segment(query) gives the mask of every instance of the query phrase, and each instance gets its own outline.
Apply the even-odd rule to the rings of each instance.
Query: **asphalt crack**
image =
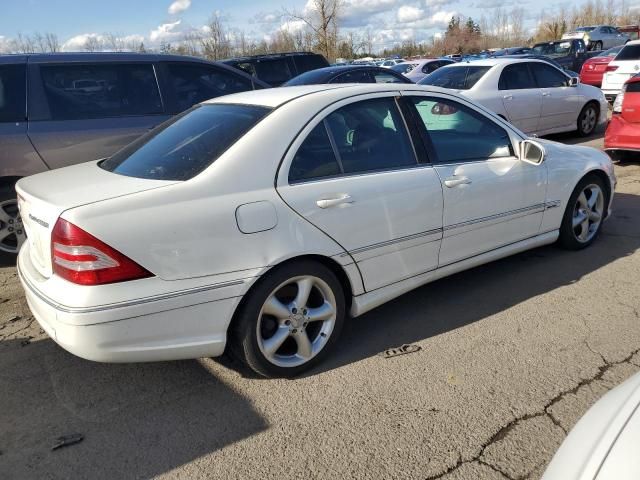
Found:
[[[463,460],[461,453],[457,462],[452,466],[441,473],[429,476],[424,480],[435,480],[440,479],[462,467],[463,465],[475,462],[481,463],[491,468],[502,475],[509,480],[521,480],[526,478],[532,473],[530,472],[521,477],[513,478],[508,475],[497,466],[490,463],[482,459],[484,453],[489,446],[503,439],[520,423],[530,419],[542,416],[548,416],[554,425],[558,426],[562,430],[566,436],[569,431],[548,411],[552,406],[564,399],[565,396],[577,393],[579,389],[592,383],[602,379],[609,369],[615,366],[627,363],[635,365],[631,360],[634,356],[640,352],[640,348],[635,350],[621,361],[608,362],[602,354],[594,350],[585,338],[584,344],[591,352],[599,356],[602,360],[604,364],[598,367],[597,373],[591,377],[579,381],[577,385],[569,389],[562,391],[545,404],[540,411],[523,415],[514,419],[501,428],[485,442],[481,445],[479,453],[472,458],[467,460]]]

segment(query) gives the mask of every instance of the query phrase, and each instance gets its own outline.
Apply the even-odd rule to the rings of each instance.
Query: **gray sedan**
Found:
[[[629,36],[620,32],[616,27],[601,25],[599,26],[592,26],[580,27],[570,32],[565,33],[561,39],[582,39],[590,50],[599,50],[612,48],[624,44],[631,39]]]

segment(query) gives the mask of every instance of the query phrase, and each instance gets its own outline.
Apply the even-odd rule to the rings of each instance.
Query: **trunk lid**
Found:
[[[29,244],[31,261],[39,273],[47,278],[52,275],[51,254],[51,233],[57,220],[64,211],[79,206],[102,201],[151,189],[167,186],[179,182],[171,181],[142,179],[115,174],[98,167],[98,160],[35,175],[21,179],[16,186],[21,216]]]

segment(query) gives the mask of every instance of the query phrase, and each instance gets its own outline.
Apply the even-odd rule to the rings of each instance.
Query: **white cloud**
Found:
[[[282,23],[279,29],[286,32],[291,33],[295,33],[300,31],[305,28],[306,24],[303,20],[289,20]]]
[[[11,49],[11,40],[8,38],[4,36],[0,35],[0,53],[10,53]]]
[[[102,40],[102,36],[98,34],[94,33],[85,33],[87,34],[82,34],[72,37],[62,44],[61,49],[63,51],[76,51],[83,50],[85,45],[89,39],[94,39],[100,41]]]
[[[425,0],[425,4],[427,7],[434,8],[441,7],[445,5],[449,5],[453,3],[455,3],[459,0]]]
[[[418,7],[404,5],[399,8],[397,12],[397,18],[398,22],[403,23],[408,23],[417,21],[421,19],[424,15],[424,11]]]
[[[176,21],[163,24],[160,25],[155,29],[150,32],[149,37],[150,41],[155,43],[156,42],[169,41],[178,39],[183,36],[183,32],[179,30],[181,19]]]
[[[174,15],[182,12],[190,8],[191,4],[191,0],[176,0],[169,6],[168,10],[168,14]]]
[[[91,33],[86,33],[72,37],[63,43],[61,47],[61,51],[80,51],[84,50],[86,44],[89,40],[93,40],[95,45],[99,50],[104,51],[122,50],[138,45],[144,41],[144,36],[136,34],[115,37],[103,34]]]
[[[436,27],[446,27],[453,16],[457,15],[455,11],[438,11],[431,16],[430,20],[431,26]]]

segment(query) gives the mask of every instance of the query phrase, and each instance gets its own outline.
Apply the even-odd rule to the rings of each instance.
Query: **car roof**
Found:
[[[389,70],[372,64],[351,64],[349,65],[340,65],[318,68],[303,73],[291,79],[291,81],[302,78],[306,82],[323,82],[332,79],[335,75],[346,72],[358,70],[370,70],[378,72],[387,72]]]
[[[219,103],[232,104],[255,105],[276,108],[289,102],[305,96],[317,95],[342,89],[346,98],[352,96],[380,92],[414,90],[451,94],[451,90],[444,89],[439,87],[417,85],[413,83],[404,84],[396,83],[355,83],[351,84],[323,84],[292,86],[242,92],[215,98],[203,102],[203,104],[215,104]]]
[[[221,60],[219,61],[224,62],[237,62],[248,61],[258,59],[262,59],[277,58],[289,56],[319,56],[321,55],[313,52],[303,51],[299,51],[297,52],[286,52],[278,53],[262,54],[246,56],[234,57]]]
[[[494,58],[480,59],[470,61],[465,61],[459,62],[449,65],[445,66],[441,68],[449,68],[469,66],[471,65],[476,66],[487,66],[492,67],[498,65],[536,61],[544,62],[545,61],[535,58],[529,58],[499,57]]]
[[[104,61],[182,61],[205,63],[215,63],[201,58],[181,55],[176,55],[153,53],[121,52],[57,52],[55,53],[33,53],[21,54],[18,56],[27,58],[29,62],[38,63],[55,62]],[[15,55],[9,54],[5,56],[13,56]]]

